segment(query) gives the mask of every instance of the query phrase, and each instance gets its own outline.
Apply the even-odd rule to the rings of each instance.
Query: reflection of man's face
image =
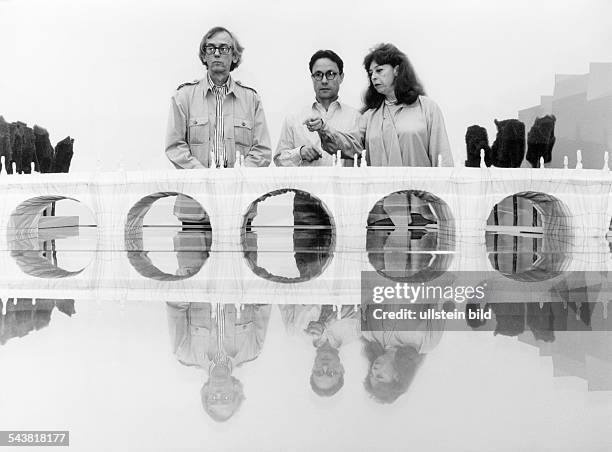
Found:
[[[218,48],[223,45],[232,47],[228,55],[222,55],[218,49],[211,55],[206,54],[205,58],[209,72],[224,76],[229,75],[232,62],[237,60],[233,46],[234,46],[234,42],[230,34],[224,31],[222,31],[215,34],[206,41],[206,46],[214,46]]]
[[[344,369],[340,361],[338,351],[330,347],[320,347],[317,351],[312,371],[312,375],[314,384],[321,389],[326,390],[336,385],[344,373]]]
[[[202,399],[207,407],[207,411],[214,413],[218,418],[227,419],[232,416],[236,409],[236,393],[233,381],[230,372],[216,374],[212,373],[209,379],[202,389]]]

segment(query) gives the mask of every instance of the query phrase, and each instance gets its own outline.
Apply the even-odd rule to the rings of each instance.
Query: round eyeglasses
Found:
[[[339,74],[336,72],[330,70],[324,73],[320,71],[314,72],[316,73],[311,74],[312,78],[316,80],[316,81],[320,81],[322,80],[324,76],[328,81],[330,80],[334,80]]]
[[[206,45],[204,48],[206,55],[214,55],[218,49],[220,55],[225,55],[229,54],[233,47],[232,46],[224,45],[217,46],[211,45]]]
[[[320,369],[316,369],[312,371],[312,375],[319,377],[326,375],[330,377],[334,377],[341,374],[342,373],[338,371],[333,369],[328,369],[324,370]]]

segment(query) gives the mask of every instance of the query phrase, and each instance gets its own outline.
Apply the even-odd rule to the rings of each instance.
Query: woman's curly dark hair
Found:
[[[417,371],[424,359],[425,355],[417,353],[413,347],[408,345],[398,348],[394,360],[393,365],[398,374],[398,378],[388,383],[380,383],[373,387],[369,379],[373,362],[386,351],[380,343],[376,341],[368,341],[362,337],[363,347],[362,351],[369,363],[368,372],[364,381],[364,387],[374,400],[380,403],[392,403],[401,395],[405,393],[413,380]]]
[[[383,43],[376,46],[365,56],[363,64],[369,79],[369,84],[364,96],[364,106],[362,112],[371,109],[376,109],[380,107],[385,99],[384,95],[377,92],[372,83],[369,73],[372,62],[376,62],[379,65],[389,64],[394,67],[398,67],[398,71],[395,81],[395,94],[398,102],[409,105],[413,103],[417,100],[419,95],[425,95],[425,91],[415,72],[413,67],[406,55],[395,46],[389,43]]]

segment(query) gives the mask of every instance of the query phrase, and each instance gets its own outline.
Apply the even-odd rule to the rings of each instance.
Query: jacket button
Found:
[[[246,123],[244,122],[242,122],[242,126],[246,126]]]

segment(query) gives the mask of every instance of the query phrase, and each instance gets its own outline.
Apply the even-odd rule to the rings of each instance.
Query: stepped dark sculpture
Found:
[[[28,127],[26,123],[19,121],[9,123],[0,115],[0,157],[4,155],[4,169],[0,163],[0,172],[3,168],[7,174],[30,174],[32,170],[32,163],[34,163],[34,170],[41,173],[68,173],[73,155],[73,147],[74,139],[69,136],[58,142],[54,150],[51,143],[48,130],[35,124],[33,128]]]
[[[526,159],[533,167],[539,167],[540,158],[543,157],[545,163],[550,163],[552,156],[552,150],[556,140],[554,133],[556,118],[554,115],[547,115],[540,118],[536,118],[533,125],[528,133],[527,140],[528,145]]]
[[[41,173],[49,173],[51,170],[54,157],[54,149],[50,141],[49,134],[47,130],[37,125],[35,125],[33,129],[36,138],[35,145],[35,156],[34,160],[35,164],[35,170]]]
[[[28,125],[20,126],[22,133],[23,140],[22,144],[21,161],[16,161],[17,165],[17,172],[20,174],[31,174],[31,164],[34,160],[36,149],[36,138],[33,129],[26,126]]]
[[[485,163],[487,167],[491,166],[493,163],[493,157],[488,138],[487,129],[477,125],[473,125],[468,128],[465,136],[467,155],[467,160],[464,162],[466,167],[480,167],[480,156],[481,150],[485,150]]]
[[[502,168],[519,168],[522,162],[525,154],[525,124],[516,119],[510,119],[499,121],[496,118],[494,121],[497,127],[497,135],[491,149],[493,154],[494,162],[494,166]]]
[[[58,142],[55,148],[55,152],[51,172],[56,173],[68,173],[70,165],[73,154],[73,146],[74,140],[69,136]]]
[[[10,129],[10,137],[11,157],[7,164],[7,173],[12,175],[13,171],[13,167],[12,163],[15,163],[15,170],[19,173],[21,162],[24,144],[23,128],[27,124],[17,121],[9,125]]]
[[[10,165],[11,157],[11,148],[10,127],[9,122],[8,124],[0,114],[0,157],[3,156],[5,157],[4,161],[6,162],[7,170]],[[0,161],[0,172],[2,169],[2,164]]]

